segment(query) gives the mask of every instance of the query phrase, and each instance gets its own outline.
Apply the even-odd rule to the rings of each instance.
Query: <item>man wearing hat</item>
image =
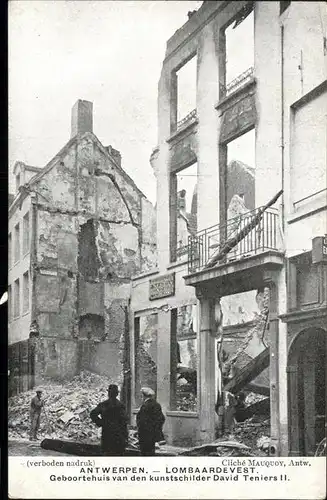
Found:
[[[143,456],[155,456],[155,443],[164,439],[162,431],[162,428],[165,421],[165,418],[162,412],[161,406],[155,399],[155,392],[150,388],[144,386],[141,390],[144,401],[137,415],[137,422],[139,442],[141,454]]]
[[[40,424],[40,417],[42,408],[44,405],[44,401],[41,399],[42,395],[42,390],[37,388],[36,392],[36,396],[33,397],[31,401],[30,408],[30,435],[29,439],[32,440],[37,440],[37,434]]]
[[[128,439],[127,418],[124,405],[117,399],[119,391],[117,385],[111,384],[108,388],[108,399],[102,402],[95,408],[91,411],[90,416],[91,420],[99,427],[102,427],[101,448],[103,455],[108,456],[123,456]]]

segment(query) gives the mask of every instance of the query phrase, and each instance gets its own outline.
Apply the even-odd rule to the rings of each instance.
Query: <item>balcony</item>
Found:
[[[189,236],[188,243],[188,274],[197,273],[204,270],[208,270],[223,264],[236,262],[271,250],[278,251],[278,213],[276,209],[270,209],[266,210],[260,215],[262,207],[240,215],[227,221],[226,225],[215,225],[199,232],[194,236]]]
[[[238,76],[236,78],[226,85],[221,84],[220,87],[220,94],[221,98],[224,98],[235,92],[253,80],[254,76],[254,69],[255,68],[251,67],[245,71]]]
[[[193,120],[196,120],[197,116],[197,111],[198,110],[194,109],[189,113],[184,117],[184,118],[177,122],[176,130],[178,131],[179,130],[190,124]]]

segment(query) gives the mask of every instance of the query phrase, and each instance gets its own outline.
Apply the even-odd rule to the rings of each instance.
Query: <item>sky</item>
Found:
[[[14,184],[11,172],[16,160],[20,160],[30,165],[44,167],[70,139],[71,109],[78,98],[93,101],[93,131],[104,146],[111,145],[122,153],[122,166],[148,198],[154,203],[156,196],[156,182],[149,160],[152,150],[157,145],[157,89],[167,41],[187,20],[187,11],[199,9],[203,1],[170,1],[52,0],[10,0],[9,5],[9,150],[10,192],[14,191]]]

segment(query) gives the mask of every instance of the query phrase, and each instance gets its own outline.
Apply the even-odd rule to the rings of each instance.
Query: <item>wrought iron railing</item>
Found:
[[[176,249],[176,257],[177,259],[184,258],[184,256],[188,256],[188,244],[184,245],[178,245]]]
[[[194,109],[189,113],[184,117],[184,118],[177,122],[177,130],[184,126],[190,122],[194,119],[197,118],[197,111],[198,110]]]
[[[252,66],[238,76],[225,86],[221,83],[220,86],[221,97],[224,97],[234,92],[245,85],[247,83],[253,78],[254,74],[254,69]]]
[[[199,232],[194,236],[189,236],[188,241],[188,272],[192,273],[200,271],[206,267],[210,262],[222,249],[227,242],[236,237],[236,245],[228,251],[227,255],[215,264],[216,265],[237,260],[271,249],[277,250],[277,238],[278,216],[277,210],[271,209],[264,211],[259,221],[244,237],[238,236],[240,232],[253,223],[258,215],[260,208],[254,210],[228,220],[226,224],[213,226]]]

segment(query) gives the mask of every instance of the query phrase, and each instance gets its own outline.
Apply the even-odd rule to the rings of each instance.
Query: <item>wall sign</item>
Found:
[[[327,235],[323,236],[320,236],[313,238],[312,243],[312,263],[327,262]]]
[[[171,296],[175,294],[175,272],[167,275],[163,276],[150,280],[149,285],[149,300],[154,300],[165,297]]]

